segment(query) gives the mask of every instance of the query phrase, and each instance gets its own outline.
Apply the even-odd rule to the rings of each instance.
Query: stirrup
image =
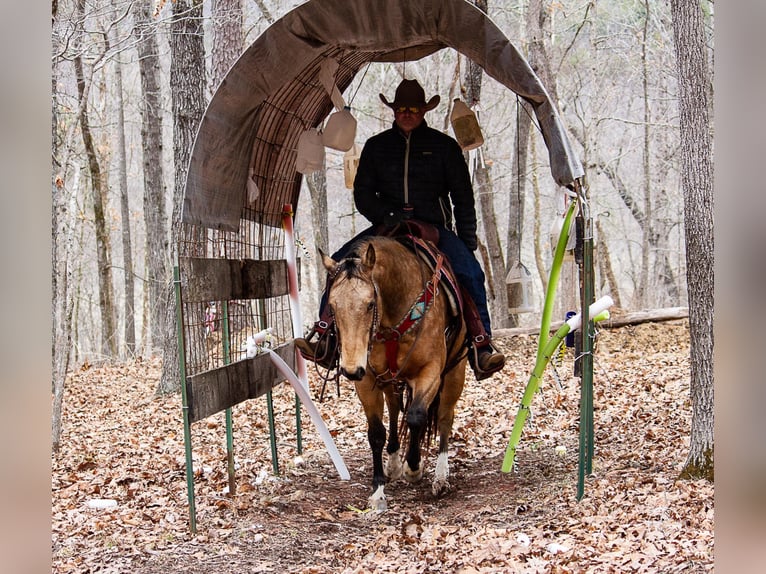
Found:
[[[333,369],[337,367],[338,361],[338,345],[337,334],[334,323],[328,324],[322,321],[317,321],[305,338],[296,338],[293,342],[305,359],[314,362],[327,369]]]
[[[468,352],[469,363],[474,372],[476,380],[480,381],[490,377],[495,373],[500,371],[505,365],[505,356],[496,349],[489,338],[483,338],[483,341],[473,341],[470,346]],[[486,352],[490,353],[491,358],[490,363],[483,368],[480,365],[480,356]]]

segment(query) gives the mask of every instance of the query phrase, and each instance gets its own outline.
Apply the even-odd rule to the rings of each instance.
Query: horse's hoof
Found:
[[[445,479],[443,480],[435,480],[432,484],[432,492],[435,497],[441,497],[447,494],[450,489],[450,483]]]
[[[380,485],[370,497],[368,501],[368,505],[371,510],[377,512],[383,512],[387,510],[387,506],[386,497],[384,491],[384,486]]]
[[[403,471],[402,464],[402,460],[400,456],[399,451],[389,454],[386,470],[386,474],[389,481],[393,482],[401,478]]]
[[[414,471],[410,469],[409,465],[406,461],[404,464],[404,470],[403,474],[406,481],[410,483],[417,483],[422,479],[423,475],[423,469],[421,464],[420,468]]]

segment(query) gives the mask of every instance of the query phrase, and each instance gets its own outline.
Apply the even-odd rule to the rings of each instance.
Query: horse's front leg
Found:
[[[399,429],[400,401],[400,396],[391,384],[386,390],[385,395],[389,416],[389,430],[387,446],[388,461],[386,467],[386,474],[389,481],[397,481],[402,475],[402,461],[400,451]]]
[[[357,393],[362,403],[368,424],[368,441],[372,452],[373,470],[373,476],[372,480],[373,492],[368,501],[369,506],[372,510],[383,511],[387,509],[384,487],[386,482],[383,466],[383,459],[382,455],[386,439],[386,430],[382,421],[384,404],[382,392],[375,386],[374,382],[366,378],[355,384]]]

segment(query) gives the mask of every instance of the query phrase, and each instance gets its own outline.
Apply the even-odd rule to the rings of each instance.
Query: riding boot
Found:
[[[485,379],[502,369],[505,364],[505,357],[494,346],[489,335],[486,330],[473,300],[466,290],[461,287],[463,303],[463,314],[469,337],[469,344],[468,359],[478,381]]]
[[[312,361],[327,369],[334,369],[337,365],[339,353],[337,332],[334,321],[331,314],[325,304],[325,309],[321,311],[319,320],[315,322],[311,330],[305,338],[295,338],[294,343],[305,359]]]

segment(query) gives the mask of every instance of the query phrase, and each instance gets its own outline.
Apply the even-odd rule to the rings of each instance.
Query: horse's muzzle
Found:
[[[365,375],[365,369],[362,367],[357,367],[354,371],[349,371],[342,367],[340,369],[341,374],[348,379],[354,381],[358,381],[362,379]]]

